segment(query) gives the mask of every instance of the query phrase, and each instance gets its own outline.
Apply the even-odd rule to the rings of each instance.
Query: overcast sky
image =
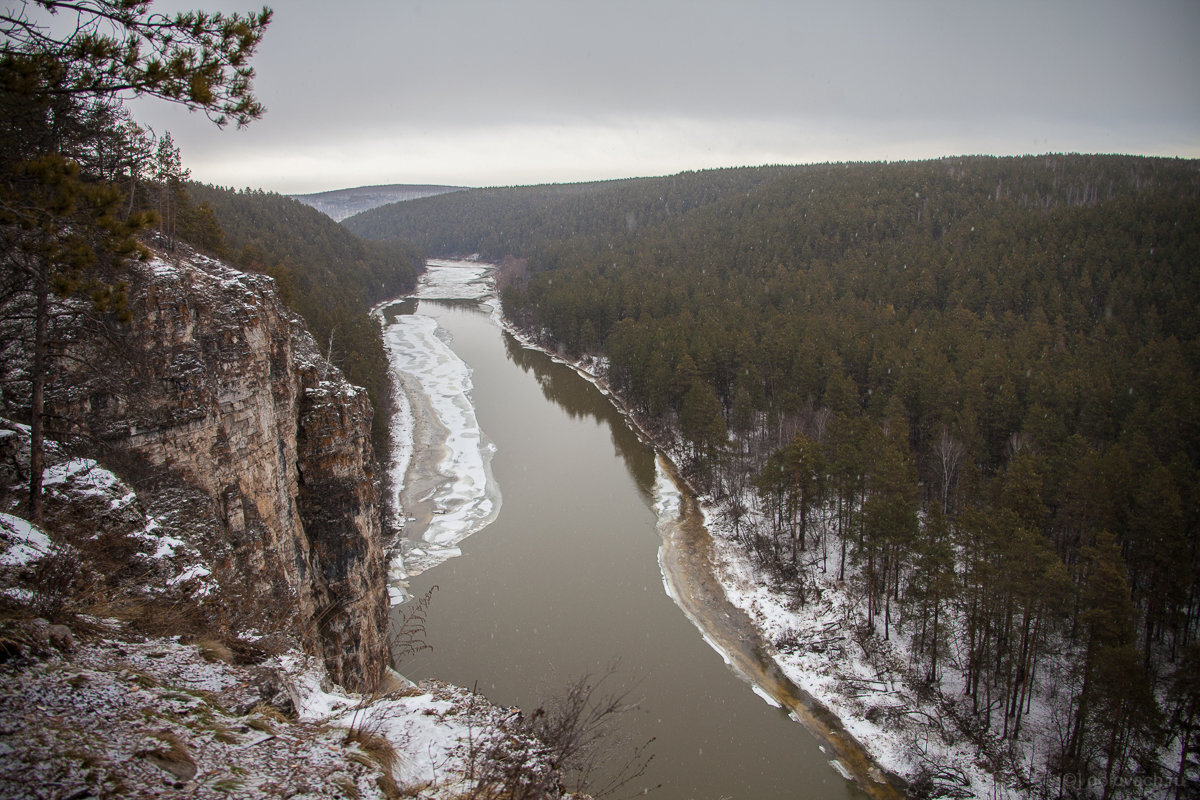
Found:
[[[975,153],[1109,152],[1200,157],[1200,0],[987,0],[830,0],[826,3],[758,0],[390,0],[275,0],[275,17],[255,58],[257,95],[267,108],[267,116],[243,129],[218,130],[203,117],[157,102],[136,104],[135,115],[160,133],[170,129],[196,179],[211,183],[295,193],[386,183],[505,185],[669,174],[682,170],[773,163],[911,159]],[[250,10],[251,2],[159,0],[158,9]]]

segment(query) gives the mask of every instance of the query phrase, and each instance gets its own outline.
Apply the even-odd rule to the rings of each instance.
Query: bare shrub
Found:
[[[83,575],[78,554],[71,548],[53,543],[49,553],[37,562],[30,585],[33,609],[40,615],[50,620],[63,620],[66,607]]]
[[[612,796],[643,775],[653,757],[648,751],[653,739],[639,745],[631,744],[618,725],[621,716],[637,709],[637,703],[630,702],[628,690],[607,691],[602,685],[615,673],[611,667],[597,679],[587,672],[541,705],[531,715],[515,715],[510,736],[493,736],[472,749],[471,767],[476,784],[473,800],[532,800],[536,798],[559,797],[564,790],[585,791],[595,797]]]

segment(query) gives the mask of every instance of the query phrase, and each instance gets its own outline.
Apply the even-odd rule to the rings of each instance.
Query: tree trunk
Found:
[[[1191,716],[1183,728],[1180,766],[1178,775],[1176,781],[1175,800],[1182,800],[1182,794],[1186,778],[1186,773],[1192,723]]]
[[[844,497],[839,496],[838,521],[840,544],[840,559],[838,581],[844,581],[845,577],[845,566],[847,550],[847,543],[846,538],[849,532],[845,529],[848,527],[846,518],[849,513],[849,505],[845,502]]]
[[[39,275],[36,284],[35,332],[32,376],[29,495],[29,510],[31,523],[39,527],[43,526],[44,517],[42,489],[44,452],[43,412],[47,362],[49,303],[49,284],[45,275]]]
[[[874,621],[875,587],[874,554],[873,550],[868,553],[868,627],[873,633],[875,629]]]
[[[937,682],[937,665],[939,638],[938,635],[939,621],[940,599],[938,593],[935,591],[934,598],[932,629],[932,650],[931,663],[929,675],[929,680],[932,684]]]
[[[890,607],[891,603],[890,586],[892,554],[890,545],[885,551],[886,557],[884,562],[883,573],[884,578],[883,585],[883,592],[885,603],[885,640],[890,639]]]

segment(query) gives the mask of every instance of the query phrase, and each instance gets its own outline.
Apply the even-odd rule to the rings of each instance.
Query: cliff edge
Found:
[[[301,322],[281,305],[272,281],[194,254],[133,265],[127,276],[130,323],[95,315],[89,302],[63,301],[55,308],[41,527],[27,522],[31,429],[17,420],[28,415],[28,365],[19,357],[0,360],[0,699],[0,797],[109,796],[152,799],[177,790],[198,798],[364,798],[503,796],[561,798],[568,736],[551,746],[514,710],[493,706],[474,692],[428,680],[417,686],[388,671],[388,597],[368,399],[321,356]],[[23,336],[21,298],[8,298],[0,315],[0,353]],[[398,623],[399,636],[424,620],[420,606]]]
[[[330,677],[340,685],[367,692],[377,687],[387,665],[387,594],[376,463],[370,441],[371,406],[364,392],[349,383],[321,354],[300,320],[281,304],[270,277],[239,272],[204,256],[192,254],[133,264],[127,277],[131,322],[119,325],[67,304],[58,316],[57,352],[47,405],[55,437],[72,455],[99,460],[133,488],[141,514],[129,525],[147,527],[158,541],[177,542],[175,559],[187,552],[194,563],[174,575],[172,588],[218,629],[297,638],[305,651],[322,659]],[[51,513],[79,516],[69,504]]]

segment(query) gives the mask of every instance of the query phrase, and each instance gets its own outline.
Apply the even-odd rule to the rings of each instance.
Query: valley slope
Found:
[[[436,256],[477,253],[501,263],[504,313],[526,335],[556,353],[600,359],[607,380],[637,417],[678,459],[709,505],[713,526],[730,546],[727,580],[760,611],[784,666],[808,659],[869,664],[873,672],[840,677],[843,708],[903,746],[892,749],[895,767],[931,791],[983,791],[972,777],[937,754],[966,740],[994,778],[1024,796],[1123,794],[1196,781],[1190,719],[1200,602],[1198,349],[1200,174],[1197,162],[1115,156],[1051,155],[1021,158],[955,158],[896,164],[838,164],[719,171],[597,184],[471,191],[376,209],[344,223],[365,236],[409,238]]]

